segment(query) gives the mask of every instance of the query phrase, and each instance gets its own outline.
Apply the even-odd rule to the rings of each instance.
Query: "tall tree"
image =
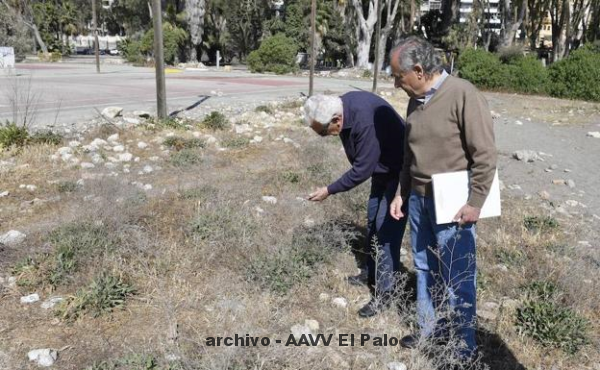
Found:
[[[381,70],[383,65],[388,44],[388,39],[393,30],[397,27],[400,19],[399,15],[400,5],[403,0],[382,0],[382,20],[381,18],[382,26],[378,52],[379,54],[377,70]]]
[[[32,7],[33,3],[28,0],[0,0],[0,5],[2,5],[6,11],[14,17],[14,19],[28,27],[33,33],[36,41],[43,53],[48,53],[48,49],[45,42],[42,38],[35,20]]]
[[[551,0],[550,12],[550,16],[552,24],[553,61],[558,61],[564,58],[568,52],[568,40],[570,35],[571,17],[571,5],[570,0]]]
[[[533,50],[537,47],[539,36],[541,30],[544,25],[546,18],[549,14],[550,0],[528,0],[527,4],[528,10],[526,25],[526,30],[530,44],[530,48]]]
[[[513,43],[519,30],[522,26],[528,9],[528,0],[519,0],[515,1],[507,0],[501,0],[501,6],[503,27],[501,35],[501,47],[510,47]],[[545,0],[529,0],[532,2],[542,2]]]
[[[352,4],[354,8],[359,32],[358,43],[356,51],[357,57],[356,67],[365,69],[368,68],[372,37],[373,37],[374,28],[377,21],[377,13],[378,15],[377,2],[374,0],[352,0]],[[366,17],[365,14],[365,9],[366,11]]]
[[[188,32],[190,37],[191,45],[189,52],[189,61],[198,62],[198,52],[201,46],[204,27],[204,18],[206,10],[206,4],[205,0],[185,0],[185,10]]]

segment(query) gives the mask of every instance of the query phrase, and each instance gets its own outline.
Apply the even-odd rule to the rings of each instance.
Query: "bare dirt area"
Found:
[[[289,100],[210,120],[170,120],[162,123],[139,118],[135,123],[102,124],[55,144],[34,145],[0,152],[0,236],[15,230],[0,246],[0,369],[37,369],[36,359],[29,359],[32,350],[47,349],[55,369],[117,370],[216,369],[436,369],[450,357],[455,342],[442,347],[423,341],[415,351],[390,344],[376,345],[375,337],[399,338],[415,330],[414,304],[410,292],[410,249],[404,240],[402,261],[409,271],[399,278],[398,308],[366,320],[358,318],[357,310],[368,301],[368,290],[348,285],[346,277],[357,272],[351,249],[357,246],[364,232],[368,184],[315,205],[303,199],[316,187],[327,184],[349,168],[338,138],[319,138],[301,123],[300,100]],[[490,93],[486,95],[494,112],[503,192],[503,217],[479,222],[478,266],[480,369],[600,370],[599,314],[600,260],[597,229],[600,201],[595,192],[598,183],[600,140],[586,134],[599,130],[600,105],[541,98]],[[242,336],[267,338],[270,345],[211,346],[209,338]],[[330,345],[298,346],[285,344],[303,334],[334,336]],[[403,113],[407,102],[403,92],[388,90],[381,93]],[[512,158],[517,150],[530,150],[533,163]],[[340,345],[340,334],[357,337],[353,347]],[[370,339],[361,346],[358,338],[368,333]]]

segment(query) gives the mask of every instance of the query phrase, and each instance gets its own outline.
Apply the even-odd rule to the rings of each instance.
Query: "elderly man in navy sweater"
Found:
[[[384,100],[377,95],[366,92],[349,92],[340,97],[334,96],[319,95],[308,98],[304,106],[305,122],[320,136],[339,135],[347,157],[352,167],[337,180],[328,186],[320,188],[309,195],[308,199],[312,201],[323,201],[330,195],[351,190],[371,177],[371,190],[368,202],[368,236],[365,246],[368,282],[372,297],[369,303],[359,310],[360,317],[371,317],[390,305],[393,299],[396,279],[400,271],[400,249],[407,219],[394,220],[386,210],[394,197],[403,161],[403,146],[405,123],[392,107]],[[352,277],[350,281],[355,283],[359,277]]]

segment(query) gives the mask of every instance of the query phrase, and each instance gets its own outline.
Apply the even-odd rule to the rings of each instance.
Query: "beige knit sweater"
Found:
[[[411,99],[408,105],[404,163],[401,178],[401,193],[406,197],[410,188],[421,195],[432,196],[431,178],[433,174],[468,170],[472,171],[468,204],[474,207],[481,208],[485,202],[495,174],[497,158],[491,113],[485,99],[477,89],[467,81],[449,75],[427,104],[421,105],[416,99]]]

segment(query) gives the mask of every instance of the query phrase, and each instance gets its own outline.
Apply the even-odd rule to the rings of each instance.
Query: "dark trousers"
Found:
[[[368,275],[368,281],[372,294],[377,295],[384,293],[393,293],[397,276],[400,272],[400,251],[402,239],[405,231],[407,216],[397,221],[390,216],[389,206],[395,195],[398,183],[397,178],[384,175],[375,175],[372,179],[371,190],[367,208],[368,224],[368,236],[365,244],[366,264]]]

